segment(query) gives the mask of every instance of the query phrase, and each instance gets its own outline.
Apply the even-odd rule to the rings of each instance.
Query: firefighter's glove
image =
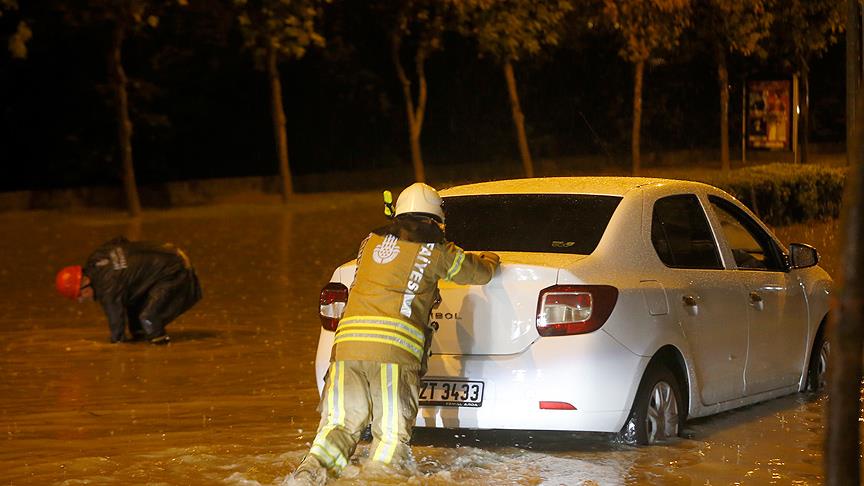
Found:
[[[485,251],[480,253],[480,257],[485,260],[491,262],[496,268],[500,263],[500,257],[496,253],[492,252]]]

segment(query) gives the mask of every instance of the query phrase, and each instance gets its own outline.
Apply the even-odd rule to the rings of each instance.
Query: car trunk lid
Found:
[[[475,355],[501,355],[518,353],[530,346],[539,336],[536,329],[537,300],[540,291],[557,283],[559,269],[586,257],[581,255],[560,255],[514,252],[500,252],[502,264],[491,281],[485,285],[459,285],[445,280],[439,283],[442,301],[439,307],[431,312],[430,324],[437,329],[434,335],[431,348],[432,354]]]

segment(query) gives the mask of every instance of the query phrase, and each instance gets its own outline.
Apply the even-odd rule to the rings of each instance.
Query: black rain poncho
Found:
[[[103,244],[91,254],[82,270],[84,275],[90,278],[95,300],[101,304],[108,320],[112,342],[127,340],[124,330],[128,324],[132,339],[146,338],[152,340],[165,334],[164,327],[200,300],[202,293],[196,274],[184,252],[170,243],[132,242],[123,237],[119,237]]]

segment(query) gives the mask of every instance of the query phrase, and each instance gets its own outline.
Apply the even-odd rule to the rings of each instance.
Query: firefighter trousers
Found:
[[[317,467],[314,461],[336,474],[347,465],[366,426],[371,420],[373,441],[371,445],[369,458],[373,461],[401,468],[412,458],[409,443],[418,408],[419,364],[409,365],[368,361],[336,361],[330,364],[320,403],[321,419],[317,434],[309,452],[296,471]]]

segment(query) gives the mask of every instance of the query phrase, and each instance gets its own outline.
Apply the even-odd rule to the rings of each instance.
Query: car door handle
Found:
[[[685,308],[685,312],[691,316],[695,317],[699,315],[698,297],[691,295],[685,295],[681,297]]]
[[[759,293],[754,291],[749,292],[749,300],[750,300],[749,304],[757,310],[761,312],[764,308],[764,304],[763,299]]]

